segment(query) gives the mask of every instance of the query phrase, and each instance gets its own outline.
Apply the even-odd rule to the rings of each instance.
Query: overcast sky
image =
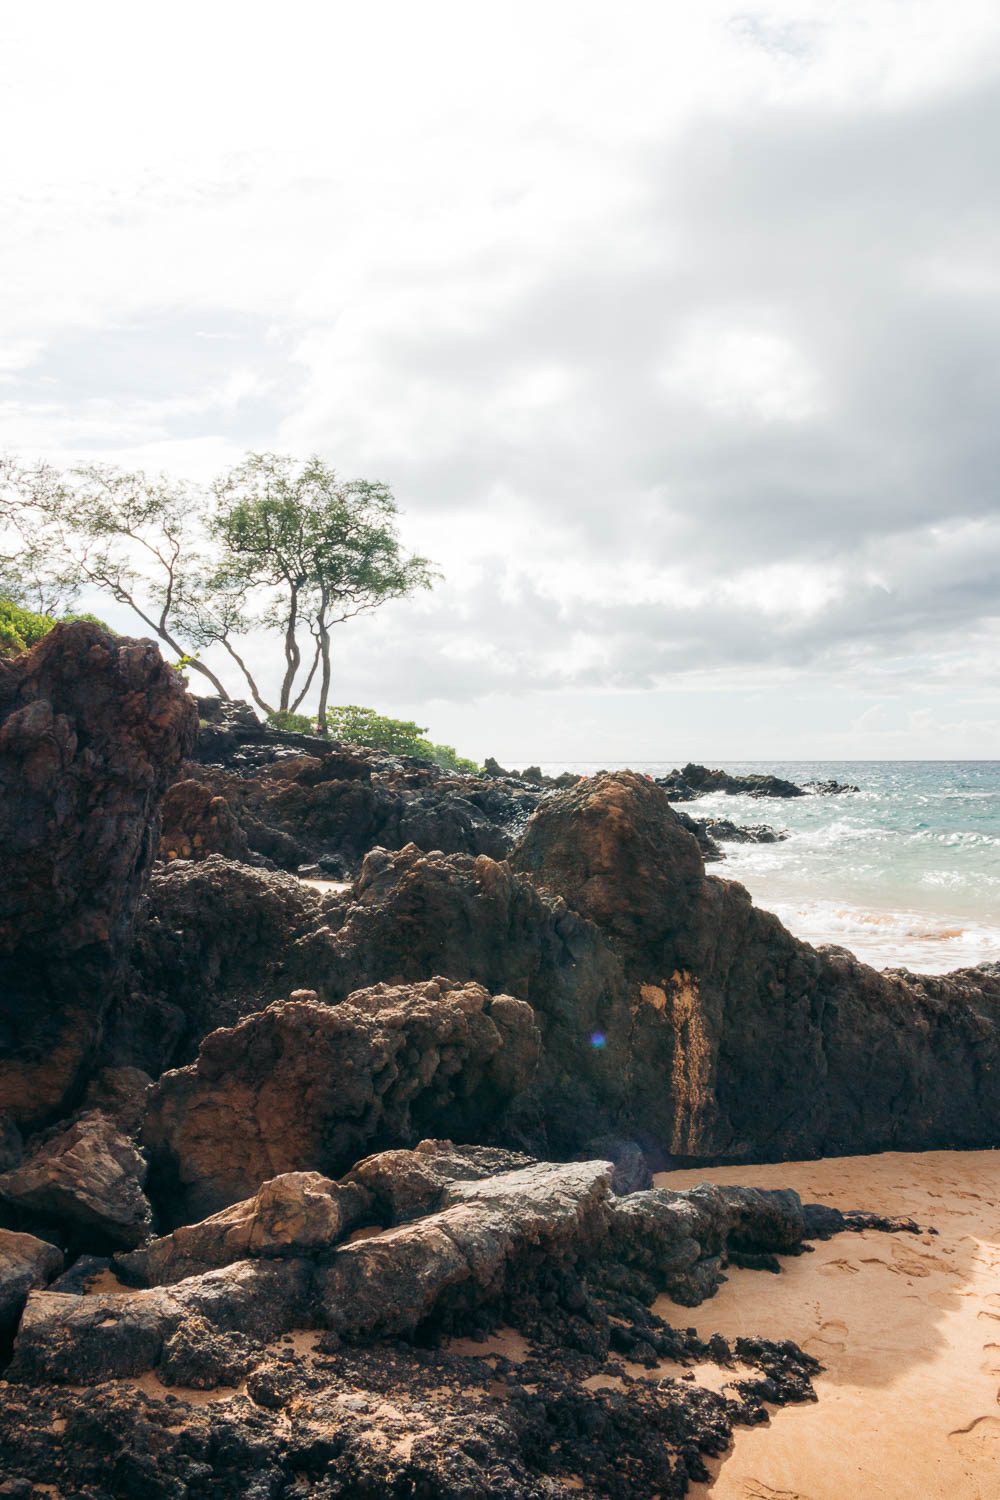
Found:
[[[523,759],[1000,757],[1000,6],[975,0],[799,4],[587,3],[384,3],[34,4],[4,19],[0,139],[0,448],[61,463],[99,458],[204,480],[250,448],[322,455],[344,475],[387,480],[403,510],[406,541],[439,562],[447,578],[432,594],[340,628],[333,698],[416,719],[466,753]]]

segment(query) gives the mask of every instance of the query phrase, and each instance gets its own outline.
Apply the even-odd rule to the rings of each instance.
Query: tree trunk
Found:
[[[286,668],[281,688],[280,705],[281,711],[288,711],[294,680],[299,668],[301,657],[296,637],[298,594],[298,588],[293,586],[290,593],[288,620],[286,626],[284,647],[286,662]]]
[[[196,659],[189,658],[185,664],[188,669],[200,672],[211,682],[220,698],[224,701],[229,701],[229,695],[221,682],[210,669]]]
[[[321,618],[318,625],[322,659],[321,683],[317,717],[317,732],[324,737],[328,735],[327,713],[331,675],[330,646],[330,629]]]

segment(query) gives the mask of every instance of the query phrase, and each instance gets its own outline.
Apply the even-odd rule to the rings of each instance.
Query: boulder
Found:
[[[0,1199],[26,1217],[60,1225],[75,1241],[130,1247],[139,1245],[149,1236],[151,1209],[143,1191],[148,1164],[129,1138],[98,1110],[82,1114],[70,1127],[48,1138],[18,1166],[0,1177]]]
[[[429,1139],[419,1142],[413,1150],[396,1149],[378,1153],[359,1162],[346,1175],[344,1181],[358,1184],[370,1194],[375,1218],[388,1225],[403,1223],[438,1209],[447,1189],[454,1183],[507,1173],[534,1164],[532,1157],[498,1148],[475,1146],[456,1146],[453,1142]]]
[[[285,1173],[264,1183],[253,1198],[234,1205],[198,1223],[182,1227],[144,1247],[115,1257],[115,1267],[128,1281],[145,1286],[167,1285],[243,1259],[306,1254],[333,1246],[372,1211],[373,1195],[355,1182],[339,1185],[315,1172]]]
[[[245,858],[249,852],[247,836],[224,797],[213,794],[210,788],[193,779],[174,781],[165,795],[162,807],[162,823],[159,850],[162,859],[201,859],[213,852],[235,859]]]
[[[63,1255],[57,1247],[31,1235],[0,1229],[0,1337],[8,1336],[17,1325],[28,1294],[32,1290],[43,1287],[62,1271]]]
[[[540,1041],[530,1006],[507,995],[491,996],[481,985],[440,978],[407,986],[379,985],[353,993],[334,1008],[308,1000],[279,1001],[230,1029],[219,1029],[204,1040],[195,1065],[165,1074],[151,1092],[143,1139],[152,1154],[158,1200],[169,1218],[194,1219],[251,1195],[265,1180],[283,1172],[344,1170],[366,1147],[379,1142],[404,1144],[419,1138],[428,1119],[457,1134],[482,1132],[505,1105],[533,1079]]]
[[[490,1178],[455,1184],[445,1192],[442,1211],[341,1248],[316,1278],[324,1324],[339,1335],[392,1336],[411,1334],[434,1313],[472,1306],[499,1296],[505,1277],[515,1276],[524,1257],[555,1259],[561,1254],[580,1255],[602,1229],[601,1206],[611,1189],[608,1163],[593,1163],[539,1164]]]
[[[613,938],[632,968],[646,975],[660,970],[664,952],[677,940],[704,883],[703,861],[696,839],[683,826],[663,791],[650,781],[629,771],[582,782],[575,788],[550,797],[539,808],[512,853],[510,865],[552,894],[557,894]]]
[[[19,1384],[45,1382],[90,1385],[139,1374],[159,1364],[165,1346],[181,1327],[198,1318],[219,1331],[265,1342],[292,1327],[309,1327],[313,1314],[313,1266],[305,1260],[294,1259],[244,1261],[188,1279],[169,1289],[158,1287],[136,1292],[77,1295],[44,1291],[29,1293],[14,1347],[14,1356],[6,1378]]]
[[[156,820],[162,791],[195,737],[196,713],[179,674],[164,663],[153,644],[114,636],[94,624],[79,622],[57,626],[31,651],[0,663],[0,1105],[21,1127],[34,1128],[59,1115],[95,1054],[105,1014],[119,989],[122,963],[156,847]]]

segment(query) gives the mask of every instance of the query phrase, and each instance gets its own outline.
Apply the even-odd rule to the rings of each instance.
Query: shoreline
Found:
[[[692,1324],[704,1339],[717,1331],[730,1338],[765,1328],[773,1339],[791,1338],[826,1367],[814,1380],[817,1403],[774,1410],[766,1428],[738,1428],[728,1454],[708,1462],[711,1481],[690,1487],[691,1500],[899,1500],[907,1494],[926,1500],[994,1500],[1000,1485],[1000,1151],[900,1153],[658,1173],[657,1186],[689,1187],[700,1181],[764,1187],[794,1187],[805,1201],[821,1201],[844,1210],[865,1207],[912,1217],[938,1234],[844,1233],[798,1258],[781,1257],[781,1276],[732,1267],[714,1299],[689,1312],[661,1297],[659,1315]]]

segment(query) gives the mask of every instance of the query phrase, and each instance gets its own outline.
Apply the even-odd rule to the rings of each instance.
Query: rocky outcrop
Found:
[[[156,820],[160,797],[177,764],[192,744],[197,720],[181,679],[150,644],[116,637],[96,625],[82,622],[57,626],[32,651],[0,663],[0,1111],[31,1128],[57,1115],[73,1094],[96,1051],[105,1014],[116,996],[121,964],[156,847]]]
[[[63,1255],[57,1247],[30,1235],[0,1228],[0,1340],[6,1339],[17,1326],[29,1291],[43,1287],[59,1273],[63,1264]]]
[[[247,837],[225,797],[214,794],[211,788],[192,778],[173,782],[167,792],[162,805],[160,851],[165,859],[202,859],[213,852],[238,860],[246,858],[250,851]]]
[[[713,792],[721,792],[730,795],[747,795],[757,798],[793,798],[811,794],[828,795],[858,792],[859,788],[851,784],[844,784],[831,779],[808,781],[801,786],[772,774],[758,774],[736,775],[717,769],[712,770],[697,764],[689,763],[679,770],[675,769],[666,777],[657,779],[657,784],[667,792],[671,801],[690,801]]]
[[[634,1130],[683,1160],[801,1157],[884,1150],[995,1145],[1000,1114],[1000,965],[938,977],[875,972],[841,949],[815,949],[789,935],[774,916],[756,909],[741,885],[702,874],[696,841],[681,827],[663,791],[643,778],[618,772],[545,801],[513,855],[511,863],[547,890],[555,889],[606,933],[636,986],[630,1046],[629,1110]]]
[[[68,1128],[46,1138],[19,1166],[0,1177],[0,1202],[28,1220],[58,1226],[57,1231],[78,1242],[82,1233],[89,1245],[136,1246],[148,1238],[152,1212],[143,1191],[147,1172],[147,1163],[131,1141],[100,1111],[89,1111],[77,1118]]]
[[[354,993],[334,1008],[316,1003],[315,993],[274,1004],[235,1027],[214,1032],[202,1044],[196,1065],[164,1075],[152,1091],[142,1139],[151,1152],[158,1200],[170,1218],[197,1218],[248,1196],[269,1178],[283,1172],[344,1170],[361,1152],[382,1140],[397,1144],[418,1139],[430,1121],[468,1138],[482,1132],[511,1099],[530,1083],[538,1059],[538,1034],[530,1006],[507,995],[491,996],[481,985],[437,979],[418,985],[381,985]]]
[[[323,897],[287,876],[254,870],[213,857],[199,864],[176,863],[154,876],[150,892],[151,921],[134,949],[137,987],[187,1016],[187,1037],[174,1057],[187,1061],[207,1031],[230,1024],[298,988],[315,990],[323,1004],[339,1004],[353,991],[378,981],[418,984],[434,973],[477,982],[493,993],[508,993],[532,1005],[543,1042],[536,1087],[521,1102],[518,1121],[509,1121],[511,1143],[570,1154],[615,1120],[626,1089],[630,1003],[621,963],[597,929],[556,898],[544,897],[505,863],[459,855],[425,854],[412,845],[397,853],[373,850],[349,893]]]
[[[561,1163],[534,1163],[484,1177],[448,1179],[447,1163],[438,1161],[444,1184],[435,1209],[390,1229],[342,1243],[348,1224],[364,1207],[365,1190],[352,1181],[338,1187],[311,1173],[276,1179],[250,1203],[180,1231],[141,1254],[119,1258],[132,1273],[172,1283],[135,1292],[100,1292],[79,1296],[53,1291],[31,1293],[15,1346],[13,1378],[87,1383],[139,1373],[159,1364],[168,1341],[194,1318],[221,1333],[241,1332],[257,1340],[317,1324],[341,1337],[369,1340],[458,1330],[480,1308],[508,1316],[535,1286],[547,1284],[559,1269],[580,1288],[583,1277],[620,1279],[629,1269],[643,1277],[646,1301],[665,1289],[683,1305],[694,1305],[716,1291],[729,1254],[798,1252],[806,1223],[797,1194],[703,1185],[687,1193],[651,1190],[615,1199],[608,1162]],[[230,1259],[218,1269],[175,1279],[202,1252],[220,1258],[257,1243],[254,1258]],[[398,1152],[382,1171],[408,1171]],[[282,1218],[281,1205],[291,1210],[292,1225]]]
[[[115,1267],[129,1281],[146,1287],[170,1284],[246,1258],[273,1258],[306,1254],[333,1246],[374,1211],[375,1196],[356,1181],[340,1185],[316,1172],[294,1172],[277,1176],[262,1184],[256,1195],[202,1221],[178,1229],[140,1249],[116,1256]]]
[[[804,789],[789,781],[769,774],[734,775],[718,769],[711,770],[695,763],[689,763],[679,770],[675,769],[667,777],[657,779],[657,784],[665,790],[672,801],[687,801],[715,792],[756,797],[793,798],[806,795]]]
[[[726,819],[705,818],[689,820],[701,827],[711,840],[721,842],[769,844],[786,840],[789,836],[787,831],[775,829],[768,824],[737,825]]]
[[[412,842],[424,849],[504,857],[542,796],[541,786],[520,782],[500,783],[490,778],[444,771],[428,762],[301,736],[290,736],[291,743],[259,747],[275,759],[254,765],[188,763],[166,799],[160,852],[164,858],[201,859],[214,852],[231,857],[264,859],[290,871],[314,862],[335,876],[356,871],[366,853],[377,845],[397,850]],[[280,741],[283,736],[259,727],[259,733]]]

